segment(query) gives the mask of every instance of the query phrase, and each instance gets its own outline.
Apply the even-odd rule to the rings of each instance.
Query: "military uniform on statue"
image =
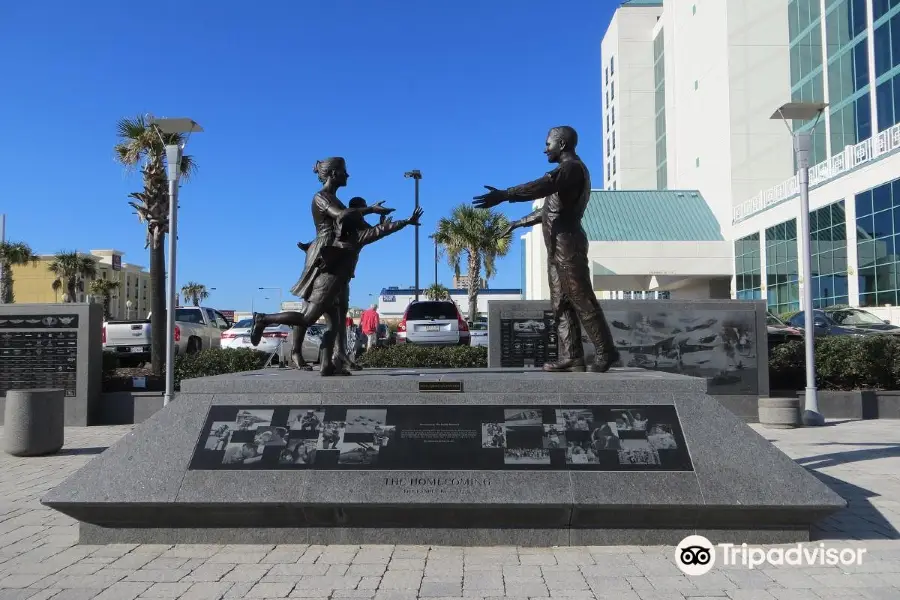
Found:
[[[588,238],[581,224],[590,196],[591,184],[589,171],[576,153],[577,133],[569,126],[551,128],[546,141],[545,153],[549,162],[560,164],[557,168],[534,181],[503,190],[485,186],[490,192],[475,198],[474,205],[483,208],[491,208],[505,201],[522,202],[545,198],[543,206],[526,217],[512,223],[502,235],[509,235],[514,228],[541,224],[548,257],[548,276],[552,305],[558,326],[559,362],[544,364],[545,371],[578,371],[607,372],[619,359],[608,324],[594,292],[587,258]],[[597,353],[593,365],[586,365],[581,332],[582,326],[595,346]]]
[[[350,279],[355,278],[355,270],[362,247],[398,231],[410,224],[416,225],[423,212],[422,208],[417,208],[409,219],[395,222],[389,217],[382,215],[378,225],[372,227],[359,213],[342,221],[338,235],[338,243],[347,245],[354,254]],[[357,339],[361,332],[356,331],[351,352],[349,348],[348,321],[350,285],[348,280],[338,300],[341,319],[333,359],[336,364],[342,364],[353,370],[363,369],[351,358],[356,356],[358,345]],[[354,197],[349,204],[349,208],[362,209],[368,205],[362,197]],[[312,244],[300,242],[298,246],[301,250],[308,251]]]
[[[300,367],[304,364],[300,352],[307,328],[324,315],[327,328],[320,347],[320,371],[323,376],[351,373],[344,364],[336,365],[333,359],[337,337],[341,334],[345,316],[340,313],[342,296],[354,271],[361,245],[374,241],[405,226],[410,220],[395,222],[387,221],[370,233],[357,231],[359,219],[368,214],[386,215],[394,211],[379,204],[357,208],[346,207],[336,196],[336,190],[346,185],[349,175],[343,158],[336,157],[316,162],[314,169],[324,187],[313,197],[312,214],[317,233],[316,238],[308,248],[304,272],[291,291],[306,302],[303,312],[289,311],[273,314],[254,313],[250,342],[255,346],[259,344],[265,327],[271,324],[286,324],[296,328],[292,358]],[[365,233],[365,241],[361,244],[356,236]]]

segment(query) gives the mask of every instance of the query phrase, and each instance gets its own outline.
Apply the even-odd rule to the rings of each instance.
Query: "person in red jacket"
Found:
[[[367,338],[367,350],[372,350],[377,345],[378,329],[380,322],[380,318],[375,304],[372,304],[369,309],[363,312],[360,318],[360,327],[362,332]]]

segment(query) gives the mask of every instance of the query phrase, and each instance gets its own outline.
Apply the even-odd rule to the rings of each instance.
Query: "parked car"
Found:
[[[797,329],[786,324],[771,313],[767,313],[767,329],[768,347],[770,351],[775,347],[789,341],[803,341],[804,337],[802,329]]]
[[[470,325],[470,339],[471,337],[470,346],[483,346],[487,347],[489,343],[488,323],[483,320],[478,320]]]
[[[214,348],[220,346],[222,332],[230,328],[232,324],[220,313],[210,307],[176,307],[175,316],[175,355],[195,353],[205,348]],[[141,320],[111,321],[104,323],[102,338],[104,350],[116,352],[120,358],[120,364],[137,364],[150,362],[151,348],[150,314],[147,319]]]
[[[243,319],[221,334],[221,348],[248,348],[269,354],[276,353],[277,360],[289,362],[293,344],[293,328],[287,325],[273,325],[266,327],[259,345],[255,347],[250,343],[250,335],[253,319]],[[301,351],[304,360],[309,363],[317,363],[323,325],[313,325],[308,329]]]
[[[457,345],[470,345],[471,338],[468,325],[454,302],[450,301],[427,301],[412,302],[408,305],[398,326],[397,335],[397,343],[408,343],[426,345],[450,346]]]
[[[815,309],[813,313],[815,336],[846,335],[900,335],[900,327],[892,324],[863,309],[846,307],[834,308],[829,307],[824,309]],[[789,319],[788,324],[802,329],[805,325],[805,314],[801,311]]]

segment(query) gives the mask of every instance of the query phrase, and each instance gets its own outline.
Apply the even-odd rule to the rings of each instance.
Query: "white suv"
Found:
[[[471,336],[468,325],[460,313],[456,304],[451,301],[427,301],[410,302],[397,329],[397,343],[405,343],[441,346],[470,345]]]

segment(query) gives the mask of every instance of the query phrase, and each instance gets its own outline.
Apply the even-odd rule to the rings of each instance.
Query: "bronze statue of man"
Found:
[[[251,343],[255,346],[259,344],[265,327],[271,324],[285,324],[299,328],[299,336],[295,336],[294,361],[308,327],[324,315],[327,327],[320,349],[320,370],[322,375],[349,374],[349,370],[338,369],[332,358],[337,334],[341,295],[355,267],[358,256],[352,243],[341,238],[342,223],[352,223],[356,215],[376,214],[386,215],[394,210],[383,207],[380,202],[366,208],[348,208],[337,198],[336,191],[345,186],[349,177],[344,159],[339,156],[316,162],[314,169],[324,187],[313,196],[312,215],[316,230],[316,237],[308,251],[303,273],[291,292],[307,301],[303,312],[289,311],[273,314],[254,313],[251,334]]]
[[[619,358],[608,324],[594,292],[587,258],[588,240],[581,223],[590,198],[591,184],[589,171],[575,151],[577,144],[577,132],[570,126],[559,126],[551,129],[546,139],[545,153],[550,163],[558,163],[557,167],[537,180],[503,190],[487,186],[488,193],[474,198],[474,206],[482,208],[494,207],[505,201],[524,202],[545,198],[543,206],[526,217],[511,224],[503,235],[507,235],[516,227],[541,224],[548,257],[548,275],[552,306],[558,326],[559,361],[543,365],[545,371],[606,372]],[[586,366],[581,333],[582,326],[595,346],[596,354],[593,364]]]

